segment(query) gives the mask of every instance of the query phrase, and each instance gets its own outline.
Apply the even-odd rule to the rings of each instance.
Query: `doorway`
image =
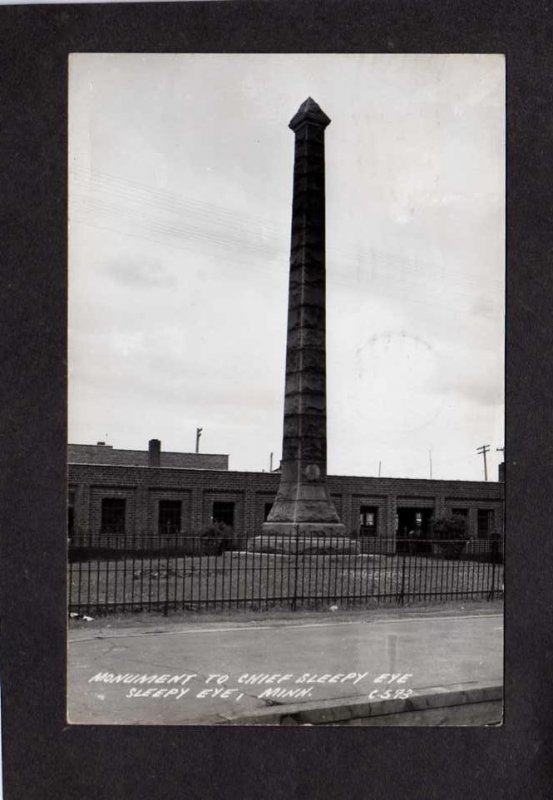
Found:
[[[407,507],[397,509],[396,548],[397,554],[409,553],[418,554],[430,552],[431,546],[427,541],[430,537],[430,524],[433,514],[433,508]]]

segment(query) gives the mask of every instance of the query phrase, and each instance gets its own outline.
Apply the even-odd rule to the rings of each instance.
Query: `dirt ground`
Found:
[[[227,622],[232,621],[238,624],[260,624],[268,620],[275,621],[298,621],[310,619],[314,621],[330,616],[338,621],[362,619],[368,615],[376,621],[386,619],[400,619],[405,616],[454,616],[465,613],[476,614],[502,613],[504,601],[498,600],[489,602],[478,601],[455,601],[439,603],[406,603],[400,607],[394,605],[389,607],[377,606],[362,608],[341,608],[333,606],[322,606],[315,610],[270,609],[256,612],[249,609],[233,609],[225,611],[171,611],[167,617],[161,612],[130,612],[98,616],[89,621],[79,618],[69,618],[69,630],[87,629],[91,630],[106,629],[165,627],[178,623],[201,624],[207,622]]]

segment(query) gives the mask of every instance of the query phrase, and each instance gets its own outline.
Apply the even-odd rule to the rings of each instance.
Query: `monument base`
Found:
[[[281,536],[294,538],[327,537],[345,537],[345,525],[339,522],[323,522],[319,521],[307,522],[274,522],[268,521],[262,524],[261,533],[262,536]]]
[[[345,536],[345,525],[338,523],[264,523],[261,535],[254,537],[248,541],[247,546],[248,551],[281,554],[301,554],[305,555],[314,554],[333,555],[356,554],[361,553],[358,542]]]

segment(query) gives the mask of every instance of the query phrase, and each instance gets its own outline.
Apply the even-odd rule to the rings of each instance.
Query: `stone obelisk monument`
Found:
[[[325,177],[324,134],[330,120],[313,99],[307,98],[289,124],[295,135],[295,148],[285,388],[283,444],[280,485],[276,499],[259,536],[254,541],[259,548],[284,551],[317,549],[321,546],[342,551],[353,545],[344,535],[345,529],[330,498],[327,483],[325,257]]]

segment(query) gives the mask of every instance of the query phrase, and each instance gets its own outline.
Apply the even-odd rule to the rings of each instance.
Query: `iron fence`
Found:
[[[251,548],[232,549],[228,541],[216,537],[175,535],[137,537],[101,534],[69,544],[68,577],[69,611],[78,614],[104,614],[112,612],[155,610],[159,611],[246,608],[258,610],[277,607],[369,606],[382,603],[431,602],[472,599],[491,600],[503,596],[503,546],[500,538],[458,541],[370,538],[359,541],[357,550],[341,553],[325,552],[316,536],[299,535],[289,553],[257,552]]]

